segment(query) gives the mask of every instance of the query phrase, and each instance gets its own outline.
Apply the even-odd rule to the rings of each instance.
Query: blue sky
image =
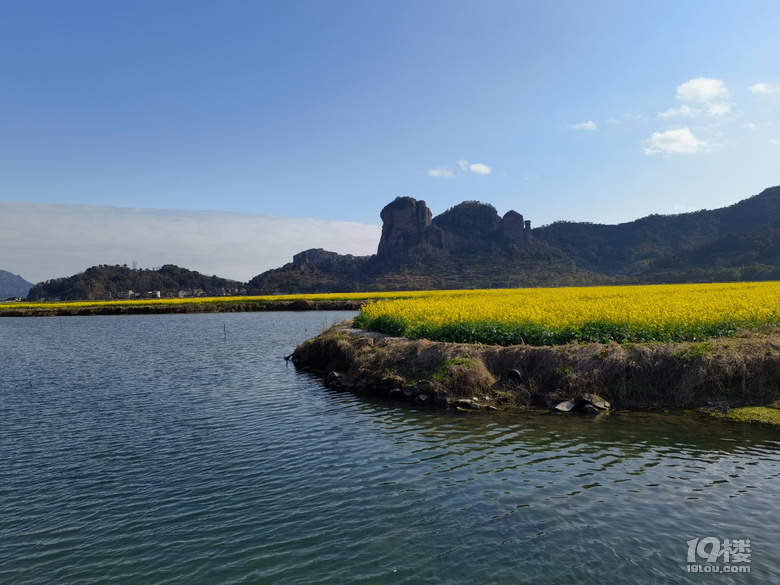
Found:
[[[492,203],[501,214],[513,208],[537,226],[560,220],[618,223],[653,213],[669,214],[732,204],[780,182],[780,3],[773,1],[435,1],[423,0],[303,1],[4,1],[0,6],[0,223],[0,267],[34,281],[72,274],[96,263],[139,263],[143,268],[161,265],[154,250],[165,246],[167,261],[242,281],[290,260],[292,252],[333,243],[331,231],[339,231],[339,253],[369,254],[376,250],[380,209],[399,195],[424,199],[435,215],[467,199]],[[70,216],[83,215],[72,231],[95,230],[88,248],[40,241],[56,216],[50,204],[68,206]],[[295,219],[308,228],[300,246],[273,244]],[[206,245],[226,261],[185,265],[193,250]],[[235,240],[218,235],[247,229],[247,249],[261,244],[265,250],[235,249]],[[170,231],[163,241],[145,226]],[[132,249],[144,236],[149,250]],[[109,219],[103,224],[94,220],[102,210]],[[227,256],[244,255],[233,267]]]

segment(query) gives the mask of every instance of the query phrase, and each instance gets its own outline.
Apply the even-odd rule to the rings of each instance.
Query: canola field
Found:
[[[411,338],[424,338],[440,341],[508,345],[516,344],[547,345],[574,342],[660,342],[693,341],[733,335],[743,330],[759,330],[780,326],[780,282],[626,286],[430,292],[411,298],[371,302],[363,306],[355,322],[355,327]]]
[[[73,301],[19,302],[9,303],[4,306],[10,309],[27,310],[71,308],[75,309],[99,307],[121,307],[191,305],[219,305],[226,306],[238,304],[252,303],[257,304],[296,301],[294,300],[335,301],[368,300],[378,298],[387,298],[387,293],[323,293],[304,295],[299,294],[279,295],[236,296],[206,297],[133,299],[129,300],[95,300]],[[392,298],[402,298],[420,293],[396,293]]]

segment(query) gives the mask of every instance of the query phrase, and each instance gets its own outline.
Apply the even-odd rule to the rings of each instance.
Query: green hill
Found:
[[[780,187],[773,187],[745,200],[727,207],[674,215],[653,215],[623,224],[609,225],[569,222],[558,222],[533,230],[534,237],[560,249],[581,268],[607,275],[645,279],[653,272],[663,268],[665,259],[694,254],[696,249],[709,247],[719,240],[725,240],[716,248],[723,254],[731,254],[730,248],[736,245],[735,235],[768,228],[780,221]],[[763,256],[766,243],[755,239],[751,242],[757,255]],[[718,261],[710,254],[708,265],[699,267],[715,267]]]
[[[174,297],[183,294],[191,295],[200,293],[219,296],[228,291],[236,293],[242,284],[214,276],[208,276],[173,265],[166,265],[156,270],[142,269],[136,270],[123,266],[100,265],[89,268],[83,272],[69,277],[54,279],[35,285],[27,296],[28,300],[50,299],[73,300],[91,300],[105,298],[117,298],[131,293],[143,296],[154,296],[159,292],[161,297]]]

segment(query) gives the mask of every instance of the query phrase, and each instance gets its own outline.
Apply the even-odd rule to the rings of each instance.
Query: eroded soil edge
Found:
[[[775,332],[763,334],[746,333],[741,336],[697,342],[636,344],[596,343],[541,347],[525,345],[504,347],[396,338],[354,329],[343,323],[300,345],[291,356],[295,366],[320,375],[329,387],[426,404],[472,406],[479,408],[525,407],[550,407],[585,393],[595,393],[607,399],[615,409],[676,408],[697,408],[726,403],[730,406],[763,406],[780,399],[780,334]]]

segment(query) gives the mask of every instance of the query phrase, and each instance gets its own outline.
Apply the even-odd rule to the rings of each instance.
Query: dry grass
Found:
[[[452,396],[491,395],[494,402],[543,406],[587,392],[600,394],[619,408],[658,407],[698,407],[710,402],[726,401],[733,406],[759,405],[780,399],[780,335],[774,333],[700,342],[634,344],[598,343],[543,347],[523,345],[504,347],[389,338],[373,338],[334,329],[301,346],[296,352],[296,365],[324,371],[338,371],[380,391],[399,383],[412,384],[424,380]],[[519,370],[522,376],[519,384],[507,381],[509,370]]]

